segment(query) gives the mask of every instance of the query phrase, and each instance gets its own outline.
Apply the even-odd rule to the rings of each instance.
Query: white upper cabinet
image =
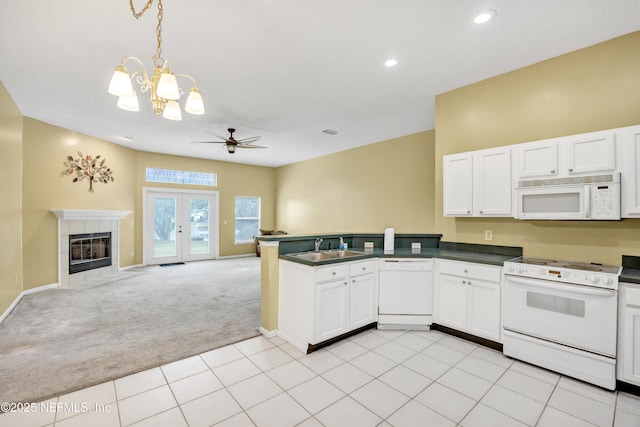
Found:
[[[443,206],[444,216],[491,217],[514,217],[516,212],[514,196],[521,181],[542,180],[580,176],[607,174],[621,172],[622,205],[621,217],[640,217],[640,125],[523,143],[507,146],[443,156]]]
[[[476,180],[477,186],[475,193],[476,207],[478,216],[510,216],[512,213],[512,198],[511,147],[502,148],[482,150],[475,153],[476,168],[477,174]]]
[[[527,180],[531,179],[565,177],[575,175],[596,174],[616,171],[616,147],[614,130],[608,130],[526,143],[514,146],[518,163],[517,168],[517,176],[519,180]]]
[[[622,198],[622,217],[636,218],[640,217],[640,126],[633,126],[620,129],[617,133],[619,143],[622,147],[623,157],[621,178]]]
[[[490,149],[444,156],[443,161],[443,200],[445,216],[512,216],[512,198],[511,151],[510,147],[499,147],[501,148]]]
[[[566,155],[566,171],[562,171],[570,175],[575,174],[606,172],[614,171],[616,169],[615,144],[615,134],[611,131],[595,132],[562,138],[562,145],[564,146]]]
[[[519,179],[529,179],[547,177],[555,177],[558,173],[558,140],[544,140],[540,141],[521,144],[515,146],[515,150],[518,161],[518,175]]]
[[[472,216],[473,206],[473,155],[470,153],[460,153],[462,154],[449,155],[443,157],[443,194],[444,216]]]

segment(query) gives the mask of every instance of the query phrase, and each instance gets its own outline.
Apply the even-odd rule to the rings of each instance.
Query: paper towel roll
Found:
[[[384,252],[391,251],[389,252],[394,251],[394,228],[386,228],[384,234]]]

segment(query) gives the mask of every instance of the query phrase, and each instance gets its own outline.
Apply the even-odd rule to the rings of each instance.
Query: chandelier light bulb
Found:
[[[164,108],[162,116],[167,119],[176,121],[180,121],[182,117],[181,116],[181,112],[179,104],[176,100],[169,100]]]
[[[171,100],[175,100],[179,99],[180,91],[176,80],[176,76],[168,69],[164,69],[160,77],[157,88],[157,95],[164,99]]]
[[[120,65],[116,67],[111,79],[108,89],[109,93],[116,96],[130,95],[133,91],[132,83],[129,76],[127,69]]]
[[[185,105],[185,111],[191,114],[198,115],[204,115],[204,106],[202,97],[198,89],[194,87],[195,88],[191,88]]]
[[[136,92],[135,90],[132,90],[131,94],[127,95],[121,95],[118,99],[117,106],[122,109],[128,111],[139,111],[139,104]]]

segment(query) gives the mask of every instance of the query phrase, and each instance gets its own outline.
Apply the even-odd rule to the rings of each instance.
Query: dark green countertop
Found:
[[[640,257],[623,255],[622,258],[622,265],[623,269],[621,274],[619,278],[619,282],[631,283],[640,284]]]
[[[619,278],[619,282],[632,283],[636,284],[640,284],[640,268],[628,268],[624,267]]]
[[[391,252],[378,248],[367,250],[363,248],[348,248],[351,250],[363,252],[363,255],[319,261],[312,261],[285,254],[280,255],[279,258],[281,259],[311,266],[318,266],[332,264],[342,262],[355,261],[370,258],[435,258],[478,263],[498,266],[502,266],[505,261],[516,258],[512,255],[497,254],[466,251],[452,250],[436,248],[423,248],[419,251],[406,248],[398,248]]]

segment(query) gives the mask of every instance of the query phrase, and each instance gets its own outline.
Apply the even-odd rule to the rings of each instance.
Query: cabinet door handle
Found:
[[[332,275],[335,276],[336,274],[335,270],[333,273],[332,271]]]
[[[573,168],[569,168],[568,170],[569,172],[573,172]]]
[[[463,279],[462,284],[466,284],[466,280],[464,280]]]
[[[342,284],[346,285],[349,283],[346,281]]]
[[[555,174],[557,172],[555,170],[551,170],[550,172],[551,174]]]
[[[470,214],[472,212],[468,210],[467,213],[468,214]]]
[[[468,270],[466,269],[465,268],[464,273],[468,273]]]
[[[483,212],[484,211],[480,210],[479,213],[482,214]]]
[[[352,279],[352,283],[356,283],[356,280],[354,279]]]
[[[471,281],[467,281],[469,282],[466,284],[471,285],[472,284]]]

